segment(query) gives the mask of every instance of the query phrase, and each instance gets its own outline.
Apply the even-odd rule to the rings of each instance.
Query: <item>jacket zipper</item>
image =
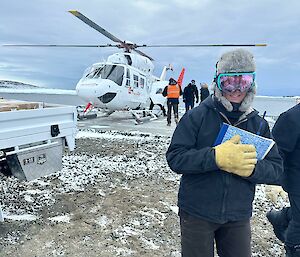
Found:
[[[231,174],[230,174],[225,175],[224,173],[224,189],[223,200],[221,212],[222,218],[224,218],[225,220],[226,207],[228,191],[228,188],[230,185]],[[243,119],[234,124],[232,124],[226,116],[221,112],[219,112],[215,109],[228,123],[229,124],[233,126],[237,126],[242,123],[248,120],[246,116],[244,119]],[[222,124],[221,122],[220,127]]]
[[[244,122],[248,120],[248,118],[246,117],[243,119],[234,124],[232,124],[226,116],[227,115],[225,115],[221,112],[218,113],[227,121],[229,125],[235,126],[235,127]]]

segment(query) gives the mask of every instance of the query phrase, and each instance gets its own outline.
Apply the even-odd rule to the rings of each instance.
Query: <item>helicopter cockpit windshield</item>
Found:
[[[104,79],[108,79],[113,81],[120,86],[122,86],[123,79],[124,73],[124,68],[123,66],[115,65],[109,65],[107,64],[92,70],[91,72],[86,75],[86,78],[89,79],[97,79],[99,78]]]

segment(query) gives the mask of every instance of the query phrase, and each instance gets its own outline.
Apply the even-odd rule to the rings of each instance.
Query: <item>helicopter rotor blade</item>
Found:
[[[65,44],[61,45],[57,44],[5,44],[1,46],[10,47],[80,47],[84,48],[85,47],[89,48],[94,47],[100,47],[98,48],[105,47],[118,47],[119,49],[119,45],[105,44],[107,45],[79,45]]]
[[[94,29],[110,39],[115,42],[119,43],[125,47],[126,48],[124,41],[116,37],[94,22],[79,12],[75,10],[70,10],[69,13],[70,13]]]
[[[135,45],[135,47],[263,47],[268,45],[264,43],[262,44],[177,44],[173,45],[169,44],[165,45],[145,45],[147,44],[139,45]]]
[[[145,57],[149,58],[152,62],[154,59],[141,51],[136,49],[133,49],[133,51],[134,51]]]
[[[263,46],[267,46],[267,44],[170,44],[150,45],[142,44],[144,45],[139,45],[127,42],[120,39],[116,37],[94,22],[79,12],[75,10],[70,10],[69,13],[70,13],[100,33],[118,44],[114,45],[110,44],[100,45],[79,45],[65,44],[61,45],[53,44],[6,44],[1,46],[16,47],[77,47],[82,48],[87,47],[111,47],[124,48],[125,52],[129,52],[134,51],[145,57],[149,58],[151,60],[155,60],[149,56],[141,51],[135,48],[147,47],[151,47],[155,48],[162,47],[168,48],[166,47],[250,47]]]
[[[167,45],[148,45],[144,44],[142,45],[132,45],[132,47],[128,46],[129,48],[134,50],[142,55],[149,57],[145,54],[140,51],[139,51],[134,48],[147,47],[176,47],[231,47],[235,46],[244,47],[263,47],[268,45],[266,44],[187,44]],[[81,45],[65,44],[61,45],[57,44],[4,44],[1,46],[16,47],[116,47],[120,48],[119,44],[115,45],[111,44],[99,45]]]

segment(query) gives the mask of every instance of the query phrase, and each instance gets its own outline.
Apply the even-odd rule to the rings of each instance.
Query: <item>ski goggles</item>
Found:
[[[233,92],[237,90],[241,92],[246,92],[251,88],[254,86],[255,76],[255,72],[247,72],[243,73],[222,73],[217,76],[217,85],[220,90],[224,92]]]

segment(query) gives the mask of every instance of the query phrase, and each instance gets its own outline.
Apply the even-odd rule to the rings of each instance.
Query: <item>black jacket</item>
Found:
[[[251,217],[252,209],[252,202],[254,198],[255,188],[255,184],[260,183],[278,183],[280,177],[283,171],[281,159],[276,144],[271,150],[264,159],[257,162],[254,172],[250,177],[244,178],[221,170],[216,166],[214,151],[212,147],[224,120],[216,108],[212,97],[208,97],[202,104],[188,112],[182,117],[173,135],[171,143],[166,154],[167,160],[171,169],[177,173],[182,174],[178,198],[178,206],[189,214],[217,223],[224,223],[231,221],[245,220]],[[256,134],[262,120],[261,136],[270,138],[270,134],[269,127],[266,121],[259,116],[257,111],[252,111],[243,122],[236,126]]]
[[[300,195],[300,103],[292,108],[285,112],[281,114],[276,122],[272,131],[275,140],[278,146],[279,152],[282,157],[284,162],[283,187],[287,192],[295,194]]]
[[[198,90],[196,85],[189,83],[184,89],[183,96],[183,100],[186,102],[190,103],[194,103],[196,97],[196,102],[200,101],[199,100],[199,95]]]
[[[208,88],[201,87],[200,90],[200,96],[201,102],[205,100],[210,94]]]

